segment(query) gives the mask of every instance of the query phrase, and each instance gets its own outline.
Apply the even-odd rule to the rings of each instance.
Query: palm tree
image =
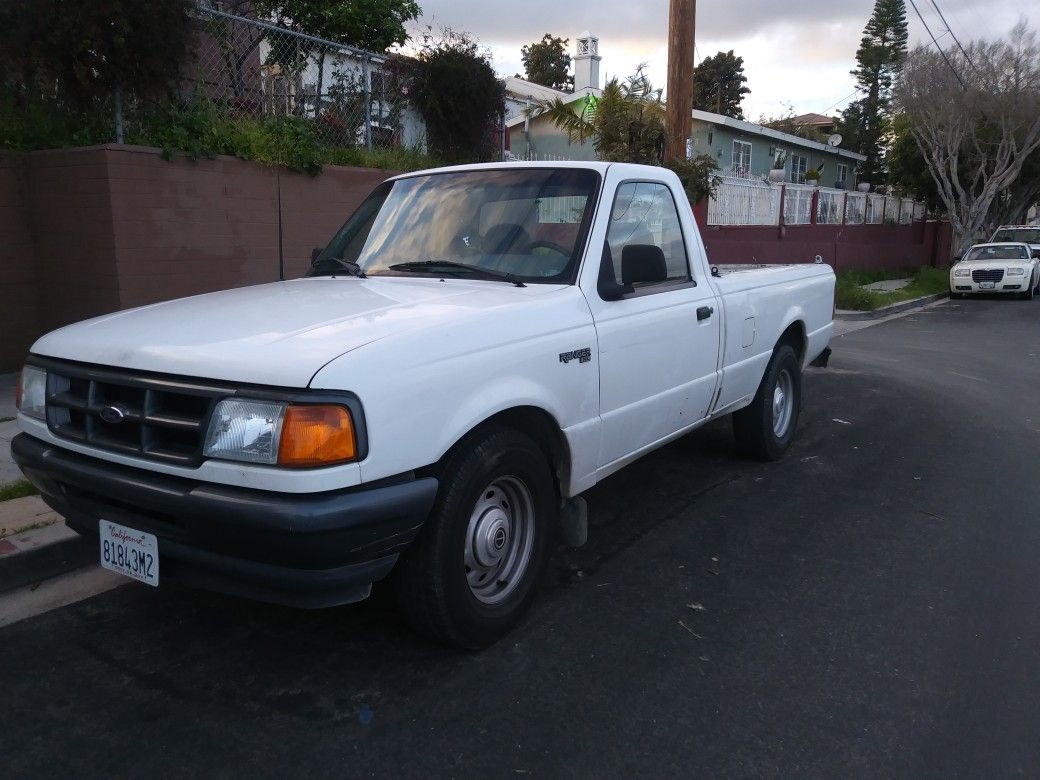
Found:
[[[591,96],[568,103],[559,98],[541,104],[539,108],[558,127],[567,132],[570,141],[582,143],[591,138],[599,158],[605,161],[639,163],[657,165],[662,163],[665,138],[665,110],[661,90],[653,88],[644,72],[644,67],[640,66],[635,74],[622,82],[615,78],[607,83],[598,99]]]

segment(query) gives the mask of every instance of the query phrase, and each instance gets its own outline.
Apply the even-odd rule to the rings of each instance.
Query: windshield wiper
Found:
[[[317,268],[326,262],[333,262],[343,268],[347,275],[354,276],[361,278],[367,278],[367,276],[358,263],[330,256],[320,258],[313,263],[311,268]],[[331,275],[336,276],[335,271]]]
[[[451,269],[464,271],[468,273],[480,275],[490,279],[507,282],[519,287],[526,287],[525,283],[512,273],[486,268],[480,266],[442,259],[427,259],[416,261],[410,261],[389,266],[390,270],[434,273],[439,268]]]

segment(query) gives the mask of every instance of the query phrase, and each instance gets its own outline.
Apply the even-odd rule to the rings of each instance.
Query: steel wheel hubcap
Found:
[[[495,480],[482,491],[473,508],[467,529],[464,554],[465,571],[470,590],[479,601],[488,604],[495,604],[508,597],[520,583],[527,569],[533,548],[535,520],[533,499],[526,485],[516,477],[504,476]]]
[[[779,375],[773,392],[772,411],[772,417],[774,434],[778,437],[785,435],[790,424],[793,408],[793,380],[788,370],[782,370]]]

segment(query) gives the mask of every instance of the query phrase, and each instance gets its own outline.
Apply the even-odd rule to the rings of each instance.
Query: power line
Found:
[[[962,89],[966,90],[967,88],[959,73],[953,65],[943,49],[939,46],[938,42],[917,6],[914,0],[909,0],[918,17],[921,21],[936,47],[946,63],[953,73]]]
[[[957,46],[971,67],[978,73],[978,70],[968,53],[962,45],[958,38],[945,18],[936,1],[937,0],[929,0],[935,9],[942,23],[953,38]]]

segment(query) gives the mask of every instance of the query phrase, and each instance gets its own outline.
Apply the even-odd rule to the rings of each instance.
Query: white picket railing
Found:
[[[793,225],[806,225],[812,223],[812,203],[813,195],[817,188],[810,185],[787,184],[785,188],[784,203],[784,219],[786,224]]]
[[[855,192],[848,192],[846,195],[845,218],[845,223],[849,225],[861,225],[865,223],[867,195],[863,193]]]
[[[841,224],[843,219],[845,191],[835,189],[819,188],[817,200],[817,224]]]
[[[780,188],[759,180],[746,179],[726,176],[722,179],[708,203],[708,225],[778,225],[778,214],[780,195]]]
[[[722,177],[708,203],[708,226],[771,226],[780,224],[780,204],[783,200],[783,221],[789,225],[877,225],[882,223],[907,225],[926,218],[925,204],[899,197],[796,184],[774,184],[766,181],[726,175]]]
[[[865,224],[882,224],[884,217],[885,197],[882,195],[868,194],[865,213]]]

